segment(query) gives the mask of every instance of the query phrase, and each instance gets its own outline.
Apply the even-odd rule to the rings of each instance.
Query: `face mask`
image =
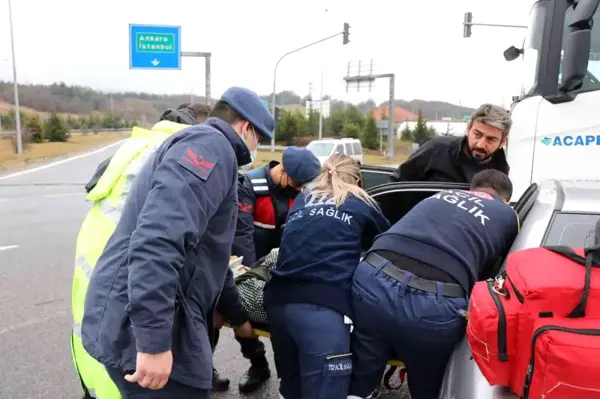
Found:
[[[254,165],[255,159],[256,161],[257,150],[254,151],[250,153],[251,157],[251,162],[245,165],[239,167],[239,171],[240,170],[244,171],[251,170]]]
[[[299,194],[299,190],[295,187],[289,185],[290,183],[289,176],[282,174],[280,178],[280,182],[283,182],[284,175],[287,179],[285,187],[280,187],[282,194],[286,197],[290,198],[294,198]]]
[[[251,145],[253,142],[255,150],[250,153],[255,153],[258,147],[258,138],[256,132],[252,129],[253,130],[248,129],[245,133],[242,133],[242,138],[248,149],[249,151],[251,147],[250,143]]]
[[[248,130],[244,133],[240,134],[240,136],[248,149],[249,151],[250,147],[246,141],[247,139],[243,136],[246,136],[251,133],[255,142],[255,150],[251,152],[250,153],[251,160],[250,163],[243,165],[239,165],[239,170],[249,170],[252,168],[254,161],[255,163],[257,153],[258,141],[256,134],[257,133],[252,133]]]

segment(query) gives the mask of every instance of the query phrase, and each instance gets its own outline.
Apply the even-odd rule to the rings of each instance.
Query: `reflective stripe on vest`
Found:
[[[269,193],[269,191],[268,182],[266,178],[259,178],[255,179],[250,179],[253,189],[255,193],[261,195],[265,195]]]
[[[75,265],[72,294],[73,330],[72,335],[72,355],[81,379],[91,396],[100,399],[121,399],[120,393],[108,375],[103,365],[90,356],[83,346],[81,338],[81,327],[86,293],[90,277],[103,250],[119,222],[126,199],[137,176],[150,157],[169,136],[187,126],[167,121],[160,121],[151,131],[137,128],[132,131],[132,137],[120,146],[95,188],[85,197],[93,203],[92,209],[88,213],[79,232],[77,239]]]

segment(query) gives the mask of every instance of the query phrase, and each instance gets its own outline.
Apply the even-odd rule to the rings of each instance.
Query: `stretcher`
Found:
[[[270,334],[268,330],[267,326],[255,326],[258,327],[253,329],[254,334],[260,337],[262,337],[270,339]],[[399,368],[403,368],[405,367],[402,361],[398,360],[389,360],[387,365],[394,366],[395,366]],[[231,328],[231,325],[225,321],[224,326],[230,328]]]
[[[231,256],[229,266],[232,271],[234,275],[234,278],[237,277],[249,269],[242,264],[243,260],[243,257]],[[253,331],[255,335],[266,338],[270,339],[270,334],[268,331],[268,325],[263,325],[253,324],[254,328]],[[389,360],[388,365],[400,368],[401,369],[405,367],[403,363],[399,360]],[[230,328],[231,328],[231,325],[225,321],[224,326]],[[272,251],[278,250],[277,248]]]

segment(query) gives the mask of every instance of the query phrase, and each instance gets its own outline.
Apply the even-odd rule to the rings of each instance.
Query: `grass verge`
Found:
[[[22,155],[16,154],[9,139],[0,140],[0,172],[18,169],[28,166],[35,163],[54,158],[87,151],[91,149],[98,148],[123,139],[130,135],[130,131],[123,131],[98,134],[78,135],[71,136],[67,142],[30,143],[26,144]]]

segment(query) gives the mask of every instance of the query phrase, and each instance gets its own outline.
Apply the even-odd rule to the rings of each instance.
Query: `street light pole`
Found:
[[[287,56],[307,48],[325,41],[344,34],[344,32],[340,32],[335,34],[317,41],[301,47],[292,51],[288,52],[281,56],[275,65],[274,72],[273,87],[271,109],[272,107],[272,114],[275,115],[276,101],[276,88],[277,70],[280,62]],[[275,146],[275,136],[274,134],[271,140],[271,152],[274,152]]]
[[[11,39],[12,56],[13,70],[14,91],[15,109],[16,114],[15,116],[16,124],[17,154],[22,154],[23,150],[21,127],[20,111],[19,100],[18,88],[17,73],[15,55],[14,35],[13,30],[13,25],[11,4],[11,0],[8,0],[9,21],[10,25]]]
[[[324,66],[322,61],[321,67],[320,86],[320,97],[319,104],[320,108],[319,115],[319,140],[323,139],[322,138],[323,130],[323,92],[324,94],[323,87],[324,82],[323,75],[323,70]]]
[[[473,14],[471,12],[467,12],[464,14],[463,29],[463,37],[467,38],[471,36],[472,32],[471,30],[472,26],[485,26],[489,27],[510,28],[527,29],[528,27],[524,25],[501,24],[479,23],[472,23]]]

